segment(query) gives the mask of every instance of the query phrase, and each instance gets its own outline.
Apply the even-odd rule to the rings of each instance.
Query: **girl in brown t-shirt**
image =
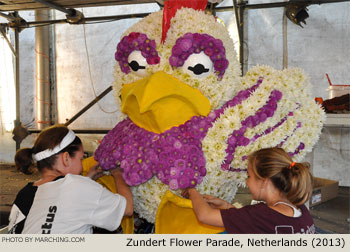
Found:
[[[257,151],[248,156],[248,178],[246,182],[254,200],[265,202],[254,205],[251,205],[238,209],[229,203],[221,199],[208,195],[200,195],[195,188],[190,188],[183,190],[182,195],[191,199],[196,216],[202,223],[221,227],[225,227],[228,233],[273,233],[277,234],[284,233],[315,233],[315,227],[311,216],[307,208],[303,204],[310,198],[312,187],[312,176],[310,172],[308,163],[295,163],[283,149],[279,148],[265,148]]]

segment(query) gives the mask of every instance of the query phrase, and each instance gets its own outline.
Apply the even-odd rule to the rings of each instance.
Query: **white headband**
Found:
[[[67,134],[62,140],[60,144],[56,146],[52,149],[47,149],[38,153],[34,154],[33,157],[34,161],[36,161],[36,162],[47,158],[51,156],[56,154],[65,148],[74,141],[75,137],[76,137],[73,131],[69,130]]]

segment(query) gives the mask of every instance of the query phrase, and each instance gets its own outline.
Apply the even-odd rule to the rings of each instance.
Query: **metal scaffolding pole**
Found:
[[[107,21],[112,20],[116,21],[125,19],[134,18],[142,18],[147,16],[152,13],[139,13],[137,14],[133,14],[119,15],[111,16],[91,17],[84,17],[84,21],[87,23],[92,22]],[[29,28],[37,26],[35,25],[40,25],[61,24],[65,24],[69,23],[69,19],[57,19],[55,20],[50,20],[34,21],[30,21],[17,24],[15,25],[18,27],[23,29],[25,28]],[[5,25],[9,26],[9,23]]]
[[[91,107],[106,95],[111,91],[112,91],[112,86],[110,86],[92,101],[82,109],[75,115],[69,120],[64,124],[67,126],[69,125],[84,113]]]
[[[16,52],[8,38],[4,30],[1,29],[1,25],[0,27],[0,32],[1,34],[4,38],[12,52],[15,57],[16,53]]]
[[[19,28],[16,28],[15,31],[15,52],[16,50],[15,59],[15,66],[16,76],[15,80],[16,96],[16,119],[14,123],[15,125],[15,127],[19,127],[21,125],[20,118],[20,80],[19,55]],[[17,151],[20,147],[20,145],[21,141],[16,140],[16,149]]]
[[[50,71],[50,50],[50,45],[49,26],[41,26],[35,28],[35,42],[36,64],[36,123],[38,129],[43,129],[51,124],[51,94]],[[37,21],[45,20],[49,19],[49,10],[39,10],[35,11],[35,20]]]
[[[14,21],[16,19],[14,17],[1,12],[0,11],[0,16],[1,16],[11,21]]]

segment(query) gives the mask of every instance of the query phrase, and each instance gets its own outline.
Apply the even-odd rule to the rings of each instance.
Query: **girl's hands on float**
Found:
[[[92,180],[96,180],[104,175],[103,172],[102,168],[100,167],[98,163],[96,165],[92,166],[86,176],[92,179]]]
[[[192,195],[196,194],[194,195],[199,195],[201,197],[203,196],[194,188],[186,188],[182,190],[181,195],[183,197],[187,199],[191,199],[191,193]]]
[[[228,209],[234,207],[226,201],[222,199],[209,195],[202,195],[204,199],[212,208],[221,209]]]
[[[118,176],[122,176],[123,171],[119,166],[111,170],[109,170],[110,174],[114,177]]]
[[[224,200],[221,199],[210,195],[206,195],[206,194],[204,195],[200,195],[209,205],[211,207],[217,209],[228,209],[233,207],[235,207]],[[185,188],[187,189],[183,189],[181,193],[181,196],[185,198],[190,198],[190,192],[193,191],[197,192],[195,188]]]
[[[189,199],[189,189],[191,188],[186,188],[182,190],[181,195],[183,197],[187,199]]]
[[[205,224],[212,225],[220,227],[224,227],[222,220],[221,214],[219,208],[228,209],[230,204],[223,200],[214,197],[209,195],[202,195],[194,188],[187,188],[182,190],[181,195],[186,198],[189,198],[192,202],[193,209],[199,221]]]

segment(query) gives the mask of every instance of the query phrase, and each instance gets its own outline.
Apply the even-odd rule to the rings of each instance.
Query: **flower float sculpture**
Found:
[[[171,13],[160,11],[152,14],[137,23],[127,30],[118,45],[115,55],[116,59],[114,89],[116,99],[123,113],[120,123],[105,136],[95,154],[95,158],[105,171],[120,166],[123,170],[123,177],[132,188],[136,212],[150,222],[155,222],[156,214],[161,201],[167,190],[179,195],[182,188],[195,187],[202,193],[210,194],[232,202],[239,184],[245,184],[247,164],[246,156],[255,150],[266,147],[281,146],[297,161],[302,159],[312,148],[318,139],[324,119],[324,113],[310,95],[310,83],[305,74],[299,69],[288,69],[279,71],[267,66],[254,66],[242,79],[233,44],[225,27],[216,21],[214,17],[203,12],[207,1],[182,1],[186,8],[170,8]],[[171,4],[178,4],[178,1],[166,1],[164,11]],[[193,3],[201,5],[193,7]]]

